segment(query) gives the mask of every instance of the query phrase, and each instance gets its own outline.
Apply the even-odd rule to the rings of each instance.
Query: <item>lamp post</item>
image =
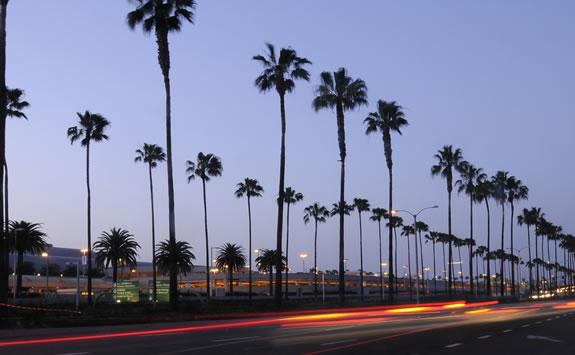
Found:
[[[429,291],[429,273],[430,269],[429,267],[425,267],[424,270],[427,274],[426,277],[427,285],[428,293]],[[425,290],[425,286],[424,287],[424,292]],[[425,281],[424,284],[425,285]]]
[[[76,310],[80,309],[79,308],[80,286],[80,261],[75,261],[71,262],[66,262],[67,265],[76,265],[76,279],[77,277],[76,284],[76,289],[77,287],[75,301]]]
[[[46,258],[46,294],[47,294],[49,286],[49,265],[48,261],[49,255],[47,252],[42,252],[41,256]]]
[[[417,231],[417,216],[425,210],[439,208],[435,204],[434,206],[426,207],[414,214],[406,210],[392,210],[391,212],[392,216],[398,212],[403,212],[407,213],[413,217],[413,225],[415,241],[415,248],[416,270],[416,303],[419,304],[419,271],[418,254]]]
[[[306,253],[302,253],[301,252],[300,257],[302,260],[302,270],[305,274],[305,259],[306,259],[308,255]]]
[[[344,265],[344,274],[347,270],[347,266],[346,265],[348,261],[348,259],[346,258],[343,259]]]
[[[380,262],[380,278],[381,286],[382,300],[384,300],[385,288],[385,279],[384,275],[383,268],[387,267],[387,262]]]
[[[88,264],[87,263],[86,258],[86,254],[88,251],[88,249],[86,248],[84,248],[79,251],[81,251],[83,255],[82,256],[82,273],[85,277],[85,270],[84,265]]]

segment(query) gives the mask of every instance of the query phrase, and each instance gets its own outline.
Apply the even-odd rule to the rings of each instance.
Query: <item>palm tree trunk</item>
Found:
[[[249,303],[251,306],[252,298],[252,229],[251,214],[251,210],[250,197],[251,196],[247,195],[248,208],[249,230]]]
[[[89,161],[90,142],[90,137],[86,137],[88,142],[86,146],[86,175],[87,197],[87,231],[88,245],[87,258],[88,268],[87,266],[88,274],[87,282],[88,304],[92,306],[92,259],[91,226],[91,196],[89,166],[90,166]]]
[[[397,274],[398,266],[397,264],[398,260],[397,254],[398,250],[398,243],[397,234],[397,230],[394,226],[393,232],[394,230],[395,247],[394,251],[395,255],[395,268]],[[399,291],[399,284],[397,275],[395,275],[396,288],[395,293],[397,294]],[[392,301],[392,299],[389,300]]]
[[[412,293],[412,275],[411,270],[410,253],[410,243],[409,234],[407,234],[407,240],[408,246],[407,250],[408,262],[408,268],[409,278],[408,276],[409,282],[409,294],[410,300],[411,300],[413,296]],[[404,276],[404,281],[405,279],[405,274]]]
[[[448,257],[449,271],[448,269],[449,276],[449,280],[448,285],[449,287],[448,292],[450,297],[452,295],[453,275],[453,266],[452,243],[452,239],[451,216],[451,192],[452,191],[448,190],[448,222],[449,244],[448,253],[449,253]]]
[[[557,261],[558,263],[557,256],[557,239],[556,235],[554,240],[555,252],[555,286],[557,289],[558,285],[558,272],[559,274],[557,267]]]
[[[504,297],[505,293],[504,284],[504,259],[502,256],[500,266],[501,279],[500,280],[501,293],[501,297]],[[503,253],[504,251],[504,230],[505,210],[505,202],[502,202],[502,220],[501,241],[501,249]]]
[[[419,231],[419,237],[420,251],[421,269],[422,280],[423,280],[422,285],[423,297],[425,294],[425,278],[424,267],[423,248],[422,239],[421,235],[421,231]],[[418,279],[419,277],[417,274],[416,278]],[[417,244],[417,239],[416,242]]]
[[[436,280],[437,282],[436,264],[436,260],[435,239],[434,239],[432,244],[433,248],[433,259],[434,277],[434,294],[437,295],[437,285]]]
[[[273,296],[273,266],[270,266],[270,270],[269,271],[270,275],[269,286],[269,290],[270,296]]]
[[[206,298],[206,302],[209,306],[210,294],[210,278],[209,248],[208,225],[208,221],[206,191],[205,179],[202,179],[203,193],[204,215],[205,239],[206,264],[206,291],[207,293]]]
[[[286,218],[286,262],[287,266],[285,272],[285,294],[286,302],[288,299],[288,290],[289,284],[288,286],[289,259],[289,254],[288,256],[289,248],[289,220],[290,204],[288,201],[287,205]]]
[[[445,273],[447,269],[446,263],[445,250],[445,242],[442,242],[443,256],[443,262],[444,266],[443,273],[443,280],[446,287],[447,288],[449,282],[447,283],[445,283]],[[445,290],[448,292],[449,292],[448,289]]]
[[[8,0],[1,0],[0,3],[0,161],[3,163],[5,159],[6,126],[7,106],[6,83],[6,20]],[[9,265],[9,252],[8,239],[0,238],[0,302],[7,303],[9,283],[9,276],[8,271]],[[0,201],[4,202],[4,191],[3,187],[4,179],[4,163],[0,165],[0,193]],[[0,228],[9,222],[4,220],[4,204],[0,202]]]
[[[529,287],[530,295],[533,290],[533,284],[532,265],[531,247],[530,236],[530,225],[527,225],[528,237],[528,242],[529,270]]]
[[[22,277],[23,257],[23,250],[18,250],[17,255],[17,268],[14,272],[16,273],[17,277],[16,295],[19,297],[21,293],[22,285]]]
[[[462,289],[462,293],[464,293],[464,280],[463,271],[462,267],[463,263],[461,256],[461,251],[459,246],[458,249],[458,254],[460,261],[459,266],[460,264],[461,281]]]
[[[548,277],[549,275],[548,282],[548,290],[551,291],[552,279],[551,269],[548,265],[547,270],[548,268]],[[551,264],[550,263],[550,240],[548,235],[547,237],[547,253],[548,261],[547,265]]]
[[[513,221],[514,213],[514,205],[512,201],[511,206],[511,220],[510,225],[511,245],[511,254],[513,257],[514,253],[514,242],[513,238],[514,224],[514,219]],[[516,291],[515,288],[515,268],[513,267],[513,263],[512,261],[511,272],[511,279],[512,277],[511,284],[512,284],[511,295],[514,296]],[[518,275],[519,279],[521,279],[521,275]]]
[[[284,189],[285,165],[285,139],[286,127],[285,106],[284,95],[280,94],[281,125],[281,142],[280,165],[280,172],[278,192],[278,212],[277,219],[276,242],[276,248],[278,256],[276,263],[276,269],[275,302],[277,308],[280,308],[282,303],[282,272],[281,274],[282,266],[282,244],[283,222]]]
[[[314,300],[317,300],[318,287],[317,280],[317,272],[318,274],[317,265],[317,232],[318,222],[316,218],[315,220],[315,224],[314,243]]]
[[[473,195],[471,192],[470,197],[470,235],[471,243],[469,243],[469,268],[470,276],[469,274],[470,280],[470,292],[473,296],[474,287],[473,272],[473,236],[474,238],[473,231]]]
[[[117,261],[112,261],[113,281],[113,286],[116,287],[118,270],[117,263]]]
[[[360,235],[360,286],[360,290],[361,294],[360,297],[362,304],[364,301],[364,292],[363,263],[363,252],[362,233],[362,229],[361,212],[358,212],[359,217]]]
[[[381,229],[381,220],[378,220],[379,250],[379,261],[380,281],[380,297],[381,301],[384,301],[384,278],[382,262],[382,250]]]
[[[169,229],[169,239],[170,243],[175,244],[176,240],[175,221],[175,205],[173,175],[172,150],[171,123],[171,93],[169,73],[170,67],[170,58],[168,38],[168,29],[156,23],[156,40],[158,47],[158,61],[162,72],[165,90],[166,100],[166,158],[167,166],[168,188]],[[178,307],[178,272],[175,258],[170,258],[169,266],[170,282],[170,307],[172,311],[176,311]]]
[[[488,255],[487,264],[487,274],[486,281],[487,293],[487,297],[491,297],[491,275],[489,259],[490,253],[490,211],[489,207],[488,200],[486,197],[485,200],[487,211],[487,257]]]
[[[392,225],[393,224],[389,223],[389,248],[388,252],[389,256],[389,276],[388,280],[389,286],[389,299],[392,303],[394,299],[394,285],[395,279],[394,268],[393,245],[392,229]],[[390,221],[391,223],[392,199],[392,188],[393,184],[392,171],[392,166],[388,166],[389,176],[389,205]]]
[[[537,294],[541,293],[540,292],[540,280],[539,265],[537,262],[536,267],[536,284]],[[537,236],[538,238],[537,231],[537,227],[536,225],[535,242],[535,247],[536,259],[538,259],[538,245]]]
[[[157,300],[157,286],[156,263],[155,240],[155,221],[154,200],[153,187],[152,170],[152,166],[149,162],[149,178],[150,186],[151,208],[152,232],[152,265],[153,285],[153,289],[152,298],[154,306],[156,308]]]
[[[343,104],[339,101],[336,105],[337,116],[338,138],[341,165],[340,186],[340,198],[339,243],[339,300],[342,304],[345,300],[345,269],[344,260],[345,256],[344,249],[344,213],[343,209],[345,201],[345,161],[346,155],[345,136],[344,121]]]

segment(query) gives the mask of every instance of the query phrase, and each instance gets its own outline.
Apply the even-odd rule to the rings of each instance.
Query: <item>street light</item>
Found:
[[[299,255],[302,260],[302,270],[305,274],[305,259],[306,259],[308,255],[305,253],[303,253]]]
[[[49,265],[48,261],[49,255],[47,252],[42,252],[41,256],[46,258],[46,294],[47,294],[49,286]]]
[[[84,265],[88,264],[87,263],[86,258],[86,254],[88,251],[88,249],[86,248],[84,248],[79,251],[81,251],[83,255],[82,256],[82,274],[85,275],[85,269]]]
[[[422,209],[415,214],[406,210],[392,210],[391,212],[392,216],[398,212],[403,212],[407,213],[413,217],[413,225],[415,241],[415,248],[416,270],[416,303],[419,303],[419,275],[418,254],[417,231],[417,216],[425,210],[438,208],[438,205],[433,205],[435,206],[426,207]]]
[[[348,261],[348,259],[346,258],[343,259],[344,265],[344,274],[347,270],[347,266],[346,265]]]

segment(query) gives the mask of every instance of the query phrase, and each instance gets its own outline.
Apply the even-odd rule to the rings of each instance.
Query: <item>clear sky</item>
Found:
[[[303,208],[316,201],[329,206],[338,199],[339,171],[335,114],[329,110],[315,113],[310,106],[320,73],[346,67],[351,76],[366,80],[370,105],[346,114],[347,164],[346,199],[368,198],[372,206],[387,207],[387,173],[380,136],[365,137],[363,121],[378,99],[395,100],[404,107],[409,127],[393,137],[395,208],[414,211],[437,203],[441,209],[427,211],[420,217],[434,230],[447,232],[447,194],[444,180],[429,176],[435,153],[446,143],[462,149],[465,158],[491,175],[505,169],[529,186],[529,199],[517,208],[540,206],[550,221],[562,226],[567,233],[575,232],[572,209],[575,198],[572,136],[575,132],[572,103],[575,91],[575,4],[571,1],[304,1],[232,1],[204,0],[198,2],[195,25],[185,24],[181,33],[170,36],[177,238],[192,243],[199,265],[204,259],[203,212],[200,181],[186,182],[185,160],[194,160],[199,151],[222,157],[224,173],[207,184],[211,247],[230,241],[248,247],[247,200],[234,198],[235,185],[246,177],[257,178],[265,189],[265,197],[253,201],[253,248],[274,248],[280,139],[279,99],[276,93],[260,94],[253,84],[262,67],[251,56],[264,52],[264,42],[293,49],[313,62],[310,82],[297,82],[296,92],[287,97],[287,157],[286,184],[305,194],[305,200],[291,208],[290,265],[300,271],[299,253],[308,252],[307,267],[312,267],[313,226],[302,223]],[[27,112],[29,121],[8,121],[7,158],[10,169],[11,218],[42,223],[54,246],[86,248],[85,151],[78,145],[71,146],[66,136],[66,128],[77,124],[76,112],[88,110],[102,114],[111,121],[110,140],[92,147],[93,238],[115,226],[130,230],[142,246],[141,259],[151,259],[150,205],[146,166],[133,163],[134,151],[145,142],[165,146],[164,92],[154,37],[127,28],[126,15],[136,5],[122,0],[76,1],[13,0],[9,2],[7,33],[7,85],[22,88],[32,106]],[[319,269],[337,269],[338,222],[333,218],[319,227]],[[158,241],[168,237],[166,168],[164,164],[154,171]],[[356,212],[346,220],[346,255],[351,271],[359,268],[358,216]],[[377,227],[364,217],[365,270],[377,271]],[[468,238],[468,197],[453,195],[453,234]],[[485,205],[476,205],[475,235],[480,245],[486,244]],[[501,216],[500,208],[492,208],[492,245],[499,245]],[[516,247],[526,247],[526,228],[516,227]],[[406,263],[406,241],[400,239],[400,265]],[[430,245],[426,245],[426,266],[430,266]]]

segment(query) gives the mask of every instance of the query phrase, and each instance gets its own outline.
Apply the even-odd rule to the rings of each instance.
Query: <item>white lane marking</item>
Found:
[[[478,337],[478,339],[486,339],[491,337],[491,335],[486,335]]]
[[[507,333],[512,331],[512,329],[506,329],[508,330],[504,330],[503,333]]]
[[[349,342],[355,341],[358,339],[356,338],[347,340],[332,342],[324,343],[320,344],[320,346],[324,346],[337,344]]]
[[[527,339],[542,340],[553,342],[557,342],[560,343],[563,341],[554,338],[542,336],[527,335]]]
[[[557,319],[558,319],[561,317],[559,316],[554,317]]]
[[[528,324],[524,324],[526,325],[523,325],[520,327],[525,328],[531,326]]]
[[[56,354],[59,355],[78,355],[89,354],[89,352],[78,352],[76,353],[72,353]]]
[[[253,336],[249,337],[245,337],[231,338],[223,339],[213,340],[212,342],[216,343],[218,342],[222,342],[235,341],[242,340],[253,339],[260,338],[260,336]]]
[[[541,324],[543,322],[541,321],[537,321],[536,324]]]
[[[547,321],[551,321],[553,319],[549,318],[547,319],[545,320]]]
[[[445,348],[451,348],[456,347],[464,344],[462,343],[453,343],[455,344],[446,345]]]

